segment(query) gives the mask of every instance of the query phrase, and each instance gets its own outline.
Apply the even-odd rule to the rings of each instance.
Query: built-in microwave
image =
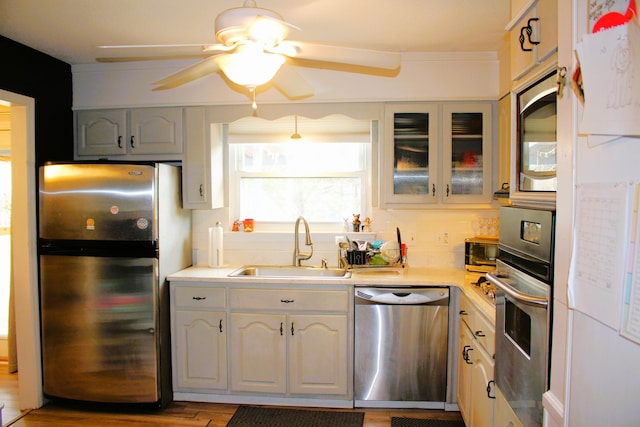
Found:
[[[516,176],[518,192],[555,192],[557,188],[556,166],[557,162],[557,87],[556,70],[517,93],[517,145],[516,162],[517,172]]]

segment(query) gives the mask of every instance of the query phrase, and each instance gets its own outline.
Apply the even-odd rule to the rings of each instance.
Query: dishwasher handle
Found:
[[[355,300],[356,304],[369,304],[374,303],[396,305],[414,305],[436,303],[448,304],[449,296],[449,288],[421,288],[417,289],[413,288],[356,288],[355,293]]]

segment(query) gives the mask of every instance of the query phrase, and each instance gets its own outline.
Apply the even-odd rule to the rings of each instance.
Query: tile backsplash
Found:
[[[323,258],[328,261],[329,266],[338,266],[338,248],[335,237],[348,235],[352,239],[376,240],[396,240],[396,227],[400,228],[403,243],[407,245],[408,265],[418,267],[464,267],[464,239],[478,234],[487,219],[498,219],[498,209],[412,210],[395,210],[373,209],[371,233],[361,233],[345,232],[342,224],[330,225],[310,224],[310,231],[313,242],[313,256],[309,261],[303,261],[303,265],[320,266]],[[192,214],[192,223],[194,262],[199,266],[208,266],[209,228],[221,221],[224,228],[223,260],[225,265],[262,264],[293,264],[293,258],[295,217],[290,224],[270,225],[256,223],[254,233],[232,232],[232,221],[226,208],[215,210],[194,210]],[[306,252],[303,241],[304,227],[300,224],[300,247]]]

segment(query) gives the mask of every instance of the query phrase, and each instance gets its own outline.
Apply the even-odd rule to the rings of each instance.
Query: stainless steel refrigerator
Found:
[[[191,265],[190,212],[181,208],[180,167],[157,163],[68,163],[43,165],[39,171],[39,250],[43,376],[45,396],[53,398],[106,403],[136,403],[163,406],[172,399],[167,275]]]

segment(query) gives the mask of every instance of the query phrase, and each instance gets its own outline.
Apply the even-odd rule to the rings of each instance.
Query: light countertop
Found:
[[[193,282],[232,285],[262,284],[295,285],[306,284],[356,286],[451,286],[460,288],[464,293],[468,295],[485,314],[493,318],[495,317],[495,308],[476,291],[473,284],[480,275],[476,273],[469,273],[463,268],[423,268],[409,267],[392,271],[353,270],[350,278],[295,277],[228,277],[230,273],[242,266],[238,265],[215,268],[203,267],[190,267],[167,276],[168,281]]]

